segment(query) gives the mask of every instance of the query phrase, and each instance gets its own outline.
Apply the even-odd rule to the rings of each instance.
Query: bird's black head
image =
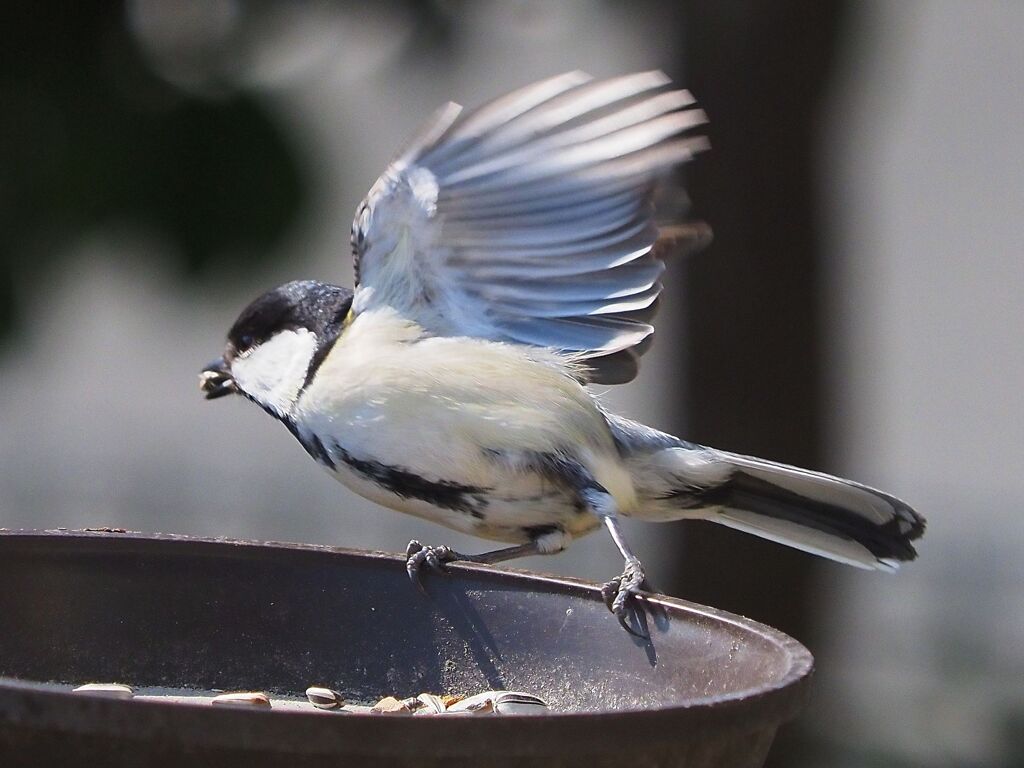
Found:
[[[223,357],[207,366],[200,374],[200,388],[208,400],[233,393],[243,394],[276,416],[285,416],[330,350],[341,331],[352,302],[352,292],[348,289],[315,281],[295,281],[276,288],[260,296],[244,309],[229,331]]]

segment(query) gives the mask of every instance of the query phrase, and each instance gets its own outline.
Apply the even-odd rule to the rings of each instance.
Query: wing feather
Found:
[[[550,303],[536,302],[519,302],[496,300],[491,300],[495,307],[504,312],[519,315],[529,312],[530,316],[536,318],[565,318],[566,316],[583,318],[599,315],[623,315],[646,309],[652,305],[661,289],[660,285],[629,297],[624,297],[611,302],[606,300]]]
[[[495,323],[511,337],[526,343],[569,350],[589,350],[597,355],[613,353],[640,343],[655,331],[652,326],[619,318],[597,317],[575,317],[555,318],[518,317],[499,320]]]
[[[610,161],[631,155],[659,144],[666,139],[704,121],[684,112],[669,114],[586,142],[553,147],[557,152],[541,147],[543,142],[489,160],[480,164],[461,169],[439,179],[441,186],[455,194],[501,189],[574,172],[594,166],[600,167]]]
[[[467,145],[475,142],[492,130],[509,123],[534,107],[568,90],[588,81],[591,77],[579,71],[572,71],[538,82],[498,98],[479,108],[448,133],[444,142],[436,141],[431,152],[424,153],[422,160],[424,166],[442,170],[449,158],[467,152]]]
[[[437,335],[469,335],[555,348],[589,360],[595,381],[618,382],[635,376],[637,360],[649,344],[664,264],[653,247],[658,237],[651,202],[654,186],[667,172],[707,146],[705,138],[687,134],[706,119],[688,92],[668,89],[669,79],[661,72],[643,72],[602,80],[573,71],[522,88],[467,114],[451,103],[441,109],[380,177],[357,212],[352,234],[358,285],[352,309],[357,313],[388,305]]]
[[[550,278],[545,280],[494,277],[482,282],[477,290],[484,299],[497,301],[526,302],[534,301],[544,302],[600,300],[609,301],[632,295],[655,287],[664,269],[664,263],[655,260],[639,259],[614,271],[598,272],[584,281],[576,280],[575,276]]]

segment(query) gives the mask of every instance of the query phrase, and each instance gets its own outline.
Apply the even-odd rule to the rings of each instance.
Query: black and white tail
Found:
[[[642,509],[635,516],[650,520],[693,518],[706,519],[821,556],[863,568],[894,570],[900,563],[917,557],[912,542],[922,536],[926,520],[907,504],[890,495],[855,482],[809,470],[687,443],[613,416],[608,420],[636,481]]]

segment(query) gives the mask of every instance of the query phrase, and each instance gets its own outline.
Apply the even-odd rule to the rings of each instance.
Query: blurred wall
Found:
[[[865,3],[856,15],[822,143],[821,191],[831,228],[827,291],[821,296],[831,318],[829,373],[832,469],[890,490],[913,503],[930,518],[919,560],[890,579],[832,569],[819,597],[829,650],[818,655],[818,704],[806,726],[830,743],[826,755],[847,754],[850,765],[1016,766],[1024,763],[1024,355],[1024,228],[1024,46],[1024,4],[1004,2],[963,2]]]

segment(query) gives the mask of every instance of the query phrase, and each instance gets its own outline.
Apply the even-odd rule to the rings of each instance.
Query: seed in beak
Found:
[[[200,389],[208,400],[217,398],[237,392],[237,387],[228,369],[227,364],[223,358],[219,358],[208,365],[202,370],[199,376]]]

